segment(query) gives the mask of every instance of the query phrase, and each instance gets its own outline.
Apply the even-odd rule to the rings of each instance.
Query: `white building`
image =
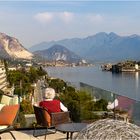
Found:
[[[5,91],[7,88],[8,82],[7,84],[6,71],[4,65],[4,64],[0,59],[0,90]]]
[[[13,95],[14,91],[14,86],[10,87],[8,87],[9,83],[7,81],[6,70],[4,64],[2,60],[0,60],[0,91],[1,89],[4,93],[5,94]]]
[[[138,70],[139,68],[138,64],[135,64],[135,69]]]

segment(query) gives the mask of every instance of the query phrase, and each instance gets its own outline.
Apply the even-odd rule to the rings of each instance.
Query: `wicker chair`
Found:
[[[37,122],[35,126],[34,127],[33,136],[36,136],[35,133],[37,126],[45,127],[46,128],[45,137],[46,140],[46,137],[48,129],[53,128],[54,128],[54,132],[53,132],[54,134],[56,132],[55,127],[55,126],[59,124],[66,123],[70,122],[69,112],[61,112],[53,113],[49,114],[47,110],[47,109],[37,106],[33,106],[36,119]]]

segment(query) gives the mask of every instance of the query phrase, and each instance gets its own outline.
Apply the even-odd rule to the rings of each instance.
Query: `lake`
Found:
[[[132,72],[114,73],[106,71],[102,71],[99,64],[98,66],[88,67],[47,67],[46,69],[49,75],[50,76],[63,79],[64,80],[68,82],[76,83],[81,82],[88,84],[92,86],[100,88],[105,90],[110,91],[114,93],[128,97],[135,100],[140,101],[140,82],[139,84],[140,78],[140,72]]]

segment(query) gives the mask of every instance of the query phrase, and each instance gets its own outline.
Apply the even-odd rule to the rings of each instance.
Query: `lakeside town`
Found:
[[[38,63],[38,65],[41,65],[45,67],[49,66],[54,67],[70,67],[85,66],[93,66],[93,64],[86,61],[87,60],[82,59],[81,61],[77,62],[73,63],[75,62],[72,63],[71,61],[71,63],[63,60],[47,61],[43,61]]]

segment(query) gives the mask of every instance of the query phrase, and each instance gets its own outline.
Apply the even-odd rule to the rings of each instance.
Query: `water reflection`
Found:
[[[136,89],[138,89],[139,85],[139,72],[137,72],[135,73],[136,85]]]

